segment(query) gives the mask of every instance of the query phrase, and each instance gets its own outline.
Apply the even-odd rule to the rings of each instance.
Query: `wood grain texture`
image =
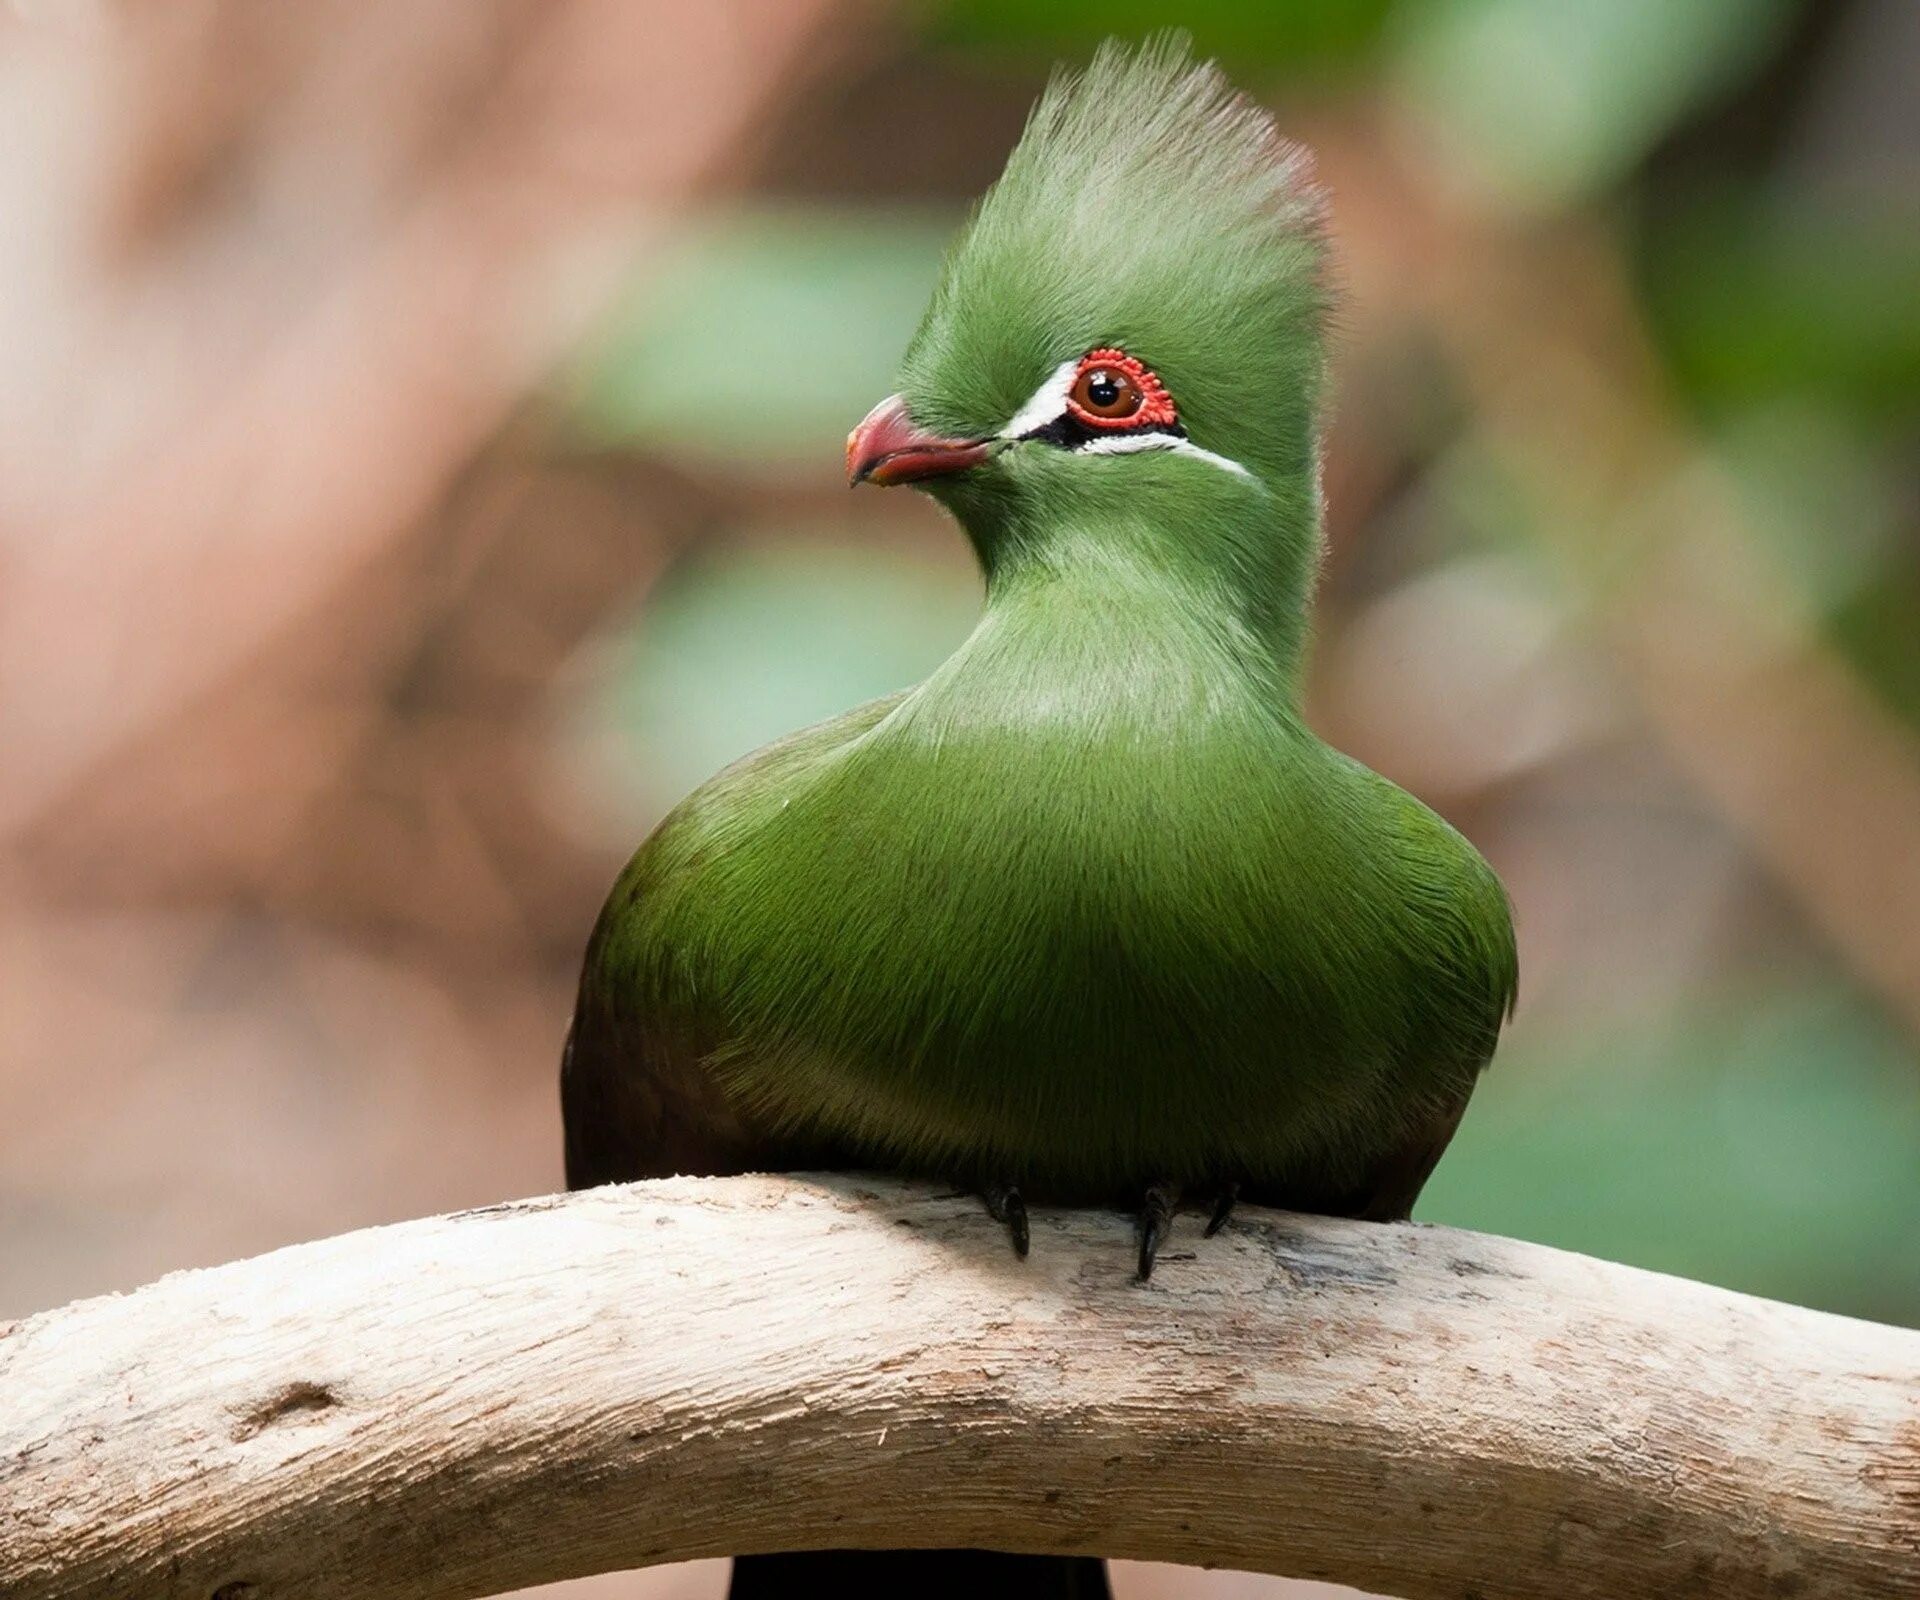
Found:
[[[1920,1596],[1920,1334],[1811,1312],[1495,1237],[1247,1211],[1211,1242],[1183,1217],[1150,1285],[1132,1282],[1130,1224],[1106,1213],[1036,1212],[1032,1257],[1020,1263],[975,1201],[880,1179],[753,1177],[659,1182],[528,1201],[347,1235],[77,1304],[0,1328],[0,1593],[14,1600],[104,1596],[204,1600],[405,1600],[476,1596],[579,1574],[733,1552],[835,1545],[981,1545],[1226,1565],[1339,1581],[1414,1599]]]

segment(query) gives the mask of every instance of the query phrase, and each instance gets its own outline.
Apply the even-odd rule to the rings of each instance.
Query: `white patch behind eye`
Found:
[[[1074,357],[1063,362],[1041,385],[1000,431],[999,438],[1017,439],[1054,421],[1066,412],[1066,401],[1082,358]]]
[[[1196,445],[1190,439],[1157,431],[1100,437],[1078,447],[1078,454],[1120,454],[1159,450],[1191,456],[1256,482],[1253,474],[1241,463]]]

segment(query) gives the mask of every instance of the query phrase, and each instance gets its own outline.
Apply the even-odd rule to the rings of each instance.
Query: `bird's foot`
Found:
[[[1160,1248],[1167,1238],[1184,1196],[1182,1186],[1168,1179],[1152,1184],[1146,1191],[1137,1220],[1138,1242],[1137,1277],[1142,1282],[1150,1279]],[[1211,1238],[1223,1227],[1233,1212],[1241,1188],[1237,1181],[1220,1185],[1213,1193],[1213,1205],[1203,1236]]]
[[[1017,1186],[1010,1183],[989,1183],[981,1192],[988,1211],[994,1220],[1006,1226],[1016,1255],[1024,1259],[1028,1255],[1030,1239],[1027,1208]]]
[[[1180,1185],[1169,1181],[1162,1181],[1148,1186],[1137,1221],[1139,1241],[1137,1272],[1138,1279],[1143,1282],[1150,1279],[1158,1251],[1168,1234],[1181,1197]]]

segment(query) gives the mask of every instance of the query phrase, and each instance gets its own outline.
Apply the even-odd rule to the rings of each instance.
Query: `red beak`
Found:
[[[884,486],[913,482],[957,473],[985,461],[989,453],[988,441],[955,441],[927,432],[912,422],[904,400],[895,394],[876,406],[848,436],[846,461],[850,487],[865,481]]]

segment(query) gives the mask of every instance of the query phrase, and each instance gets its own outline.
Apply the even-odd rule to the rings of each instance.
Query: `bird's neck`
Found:
[[[1203,507],[1172,518],[1154,504],[1105,506],[1093,517],[976,541],[987,579],[987,624],[1016,629],[1035,654],[1081,665],[1158,663],[1170,672],[1234,674],[1290,712],[1298,710],[1312,581],[1319,551],[1316,495],[1294,508],[1278,538],[1271,519],[1287,510],[1269,500],[1256,518]]]

